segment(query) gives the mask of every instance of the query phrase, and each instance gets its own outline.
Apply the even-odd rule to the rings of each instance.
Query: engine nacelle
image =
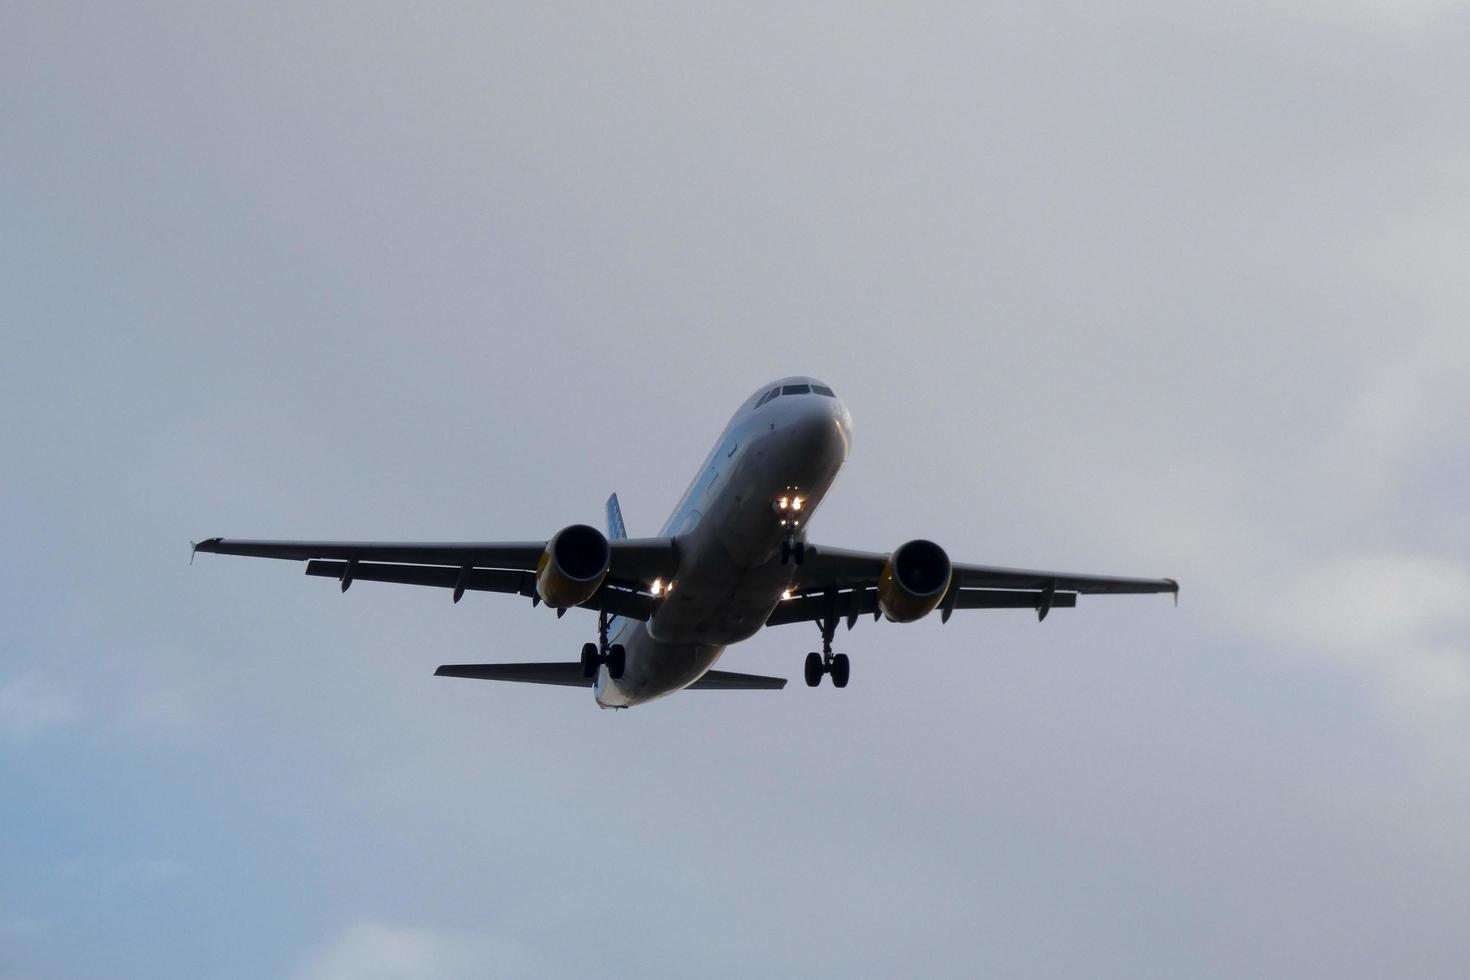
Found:
[[[604,580],[610,567],[611,549],[607,538],[595,528],[585,525],[571,525],[561,530],[548,541],[546,549],[538,561],[536,575],[536,589],[542,600],[552,607],[565,608],[576,606],[592,597]]]
[[[918,620],[933,611],[943,599],[949,587],[952,575],[951,563],[945,551],[938,544],[920,539],[904,543],[889,557],[880,575],[877,592],[879,608],[889,620],[902,623]]]

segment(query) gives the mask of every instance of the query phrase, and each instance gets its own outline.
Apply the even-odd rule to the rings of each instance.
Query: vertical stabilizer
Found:
[[[613,540],[628,538],[621,511],[617,494],[613,493],[606,502],[606,510],[608,533],[609,538]]]

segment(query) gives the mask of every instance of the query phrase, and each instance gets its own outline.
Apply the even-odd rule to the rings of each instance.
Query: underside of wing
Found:
[[[495,542],[352,542],[255,540],[211,538],[194,545],[197,552],[306,561],[306,574],[337,579],[344,591],[357,580],[429,586],[451,590],[455,603],[467,591],[519,594],[539,603],[541,598],[536,587],[536,572],[548,550],[549,541]],[[621,539],[606,542],[606,575],[589,597],[564,602],[632,619],[648,620],[658,601],[648,587],[658,578],[671,579],[677,570],[678,555],[672,538]]]
[[[361,542],[291,541],[229,539],[216,537],[199,542],[194,549],[199,552],[289,560],[336,559],[460,567],[464,566],[521,569],[533,569],[546,547],[546,541],[458,543],[448,542]]]
[[[1051,609],[1075,606],[1078,594],[1117,594],[1178,593],[1176,580],[1107,576],[956,563],[949,563],[941,548],[928,542],[912,542],[901,550],[920,544],[913,553],[931,557],[937,568],[929,580],[935,583],[924,610],[939,609],[944,621],[956,610],[1012,608],[1034,609],[1042,619]],[[891,554],[850,550],[808,544],[794,580],[791,597],[777,605],[766,625],[796,622],[832,622],[845,619],[850,627],[862,614],[879,614],[879,586],[886,573],[902,578],[902,561],[896,571],[890,569]],[[947,573],[949,588],[942,587]]]
[[[1178,582],[1169,578],[1135,578],[1034,570],[956,563],[953,568],[955,578],[963,588],[1037,589],[1049,588],[1082,594],[1139,594],[1178,593]]]
[[[857,588],[799,595],[779,603],[765,624],[771,626],[800,622],[819,622],[831,619],[848,621],[849,627],[861,616],[879,614],[877,588]],[[1040,591],[985,589],[953,589],[949,597],[942,605],[941,615],[947,621],[949,611],[977,609],[1028,609],[1041,611],[1047,597]],[[1049,608],[1070,608],[1076,606],[1076,593],[1054,593]]]

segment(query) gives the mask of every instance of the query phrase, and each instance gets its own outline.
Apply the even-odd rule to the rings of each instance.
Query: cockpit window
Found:
[[[808,394],[811,390],[811,385],[807,384],[790,384],[782,387],[781,391],[781,395]]]
[[[819,395],[835,398],[835,394],[831,388],[823,385],[813,384],[811,387],[813,392]]]
[[[779,387],[766,392],[758,401],[754,407],[758,408],[779,395],[781,391]]]

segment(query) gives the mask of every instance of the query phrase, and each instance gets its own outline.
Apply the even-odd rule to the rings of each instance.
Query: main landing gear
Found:
[[[850,675],[850,663],[847,654],[832,654],[831,644],[838,620],[835,616],[829,619],[817,621],[822,633],[822,653],[811,652],[807,655],[804,666],[804,674],[807,687],[819,687],[823,674],[830,674],[835,688],[846,688]]]
[[[594,679],[600,666],[605,664],[608,668],[609,676],[614,679],[620,679],[623,675],[626,664],[626,650],[622,644],[608,644],[608,615],[604,612],[599,612],[598,632],[599,638],[598,643],[587,643],[583,645],[581,653],[581,664],[584,677]]]

